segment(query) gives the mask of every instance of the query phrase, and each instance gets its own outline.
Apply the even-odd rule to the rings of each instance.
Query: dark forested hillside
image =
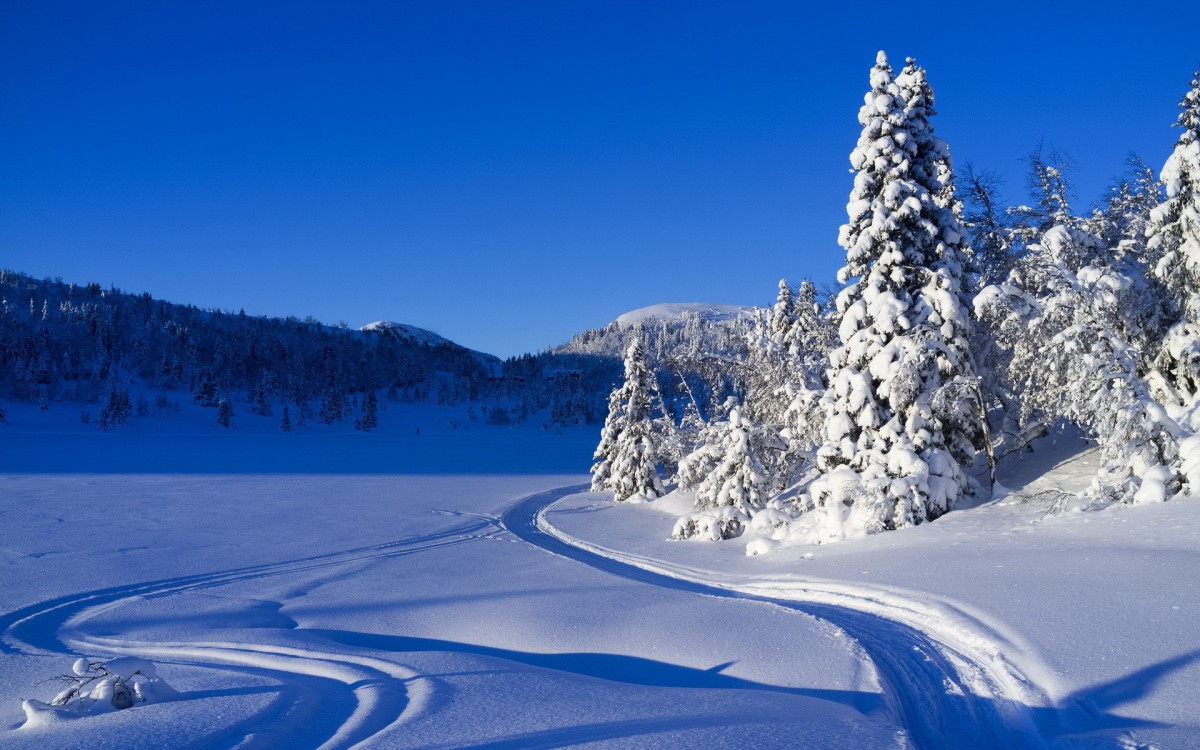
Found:
[[[364,331],[325,326],[312,319],[254,317],[172,303],[93,284],[81,285],[32,278],[12,271],[0,271],[0,399],[50,406],[56,402],[71,401],[116,406],[118,424],[131,405],[121,405],[131,391],[183,394],[203,406],[219,407],[222,401],[244,401],[263,416],[290,405],[296,418],[313,417],[328,423],[349,418],[350,395],[374,392],[393,400],[450,403],[511,397],[528,415],[554,388],[505,387],[505,365],[494,356],[478,353],[433,335],[412,335],[415,329],[379,327]]]
[[[312,419],[327,423],[352,419],[350,404],[369,393],[394,401],[478,404],[477,414],[497,424],[535,420],[550,425],[591,423],[604,419],[608,394],[621,379],[623,350],[637,330],[644,336],[670,410],[678,412],[694,399],[702,410],[737,387],[722,360],[738,361],[745,328],[737,321],[710,321],[694,315],[636,326],[615,324],[580,334],[558,348],[504,360],[465,348],[431,333],[400,324],[376,323],[359,330],[324,325],[313,319],[259,317],[178,304],[94,284],[79,285],[0,270],[0,401],[31,403],[44,407],[73,402],[97,405],[102,427],[113,427],[159,403],[183,398],[220,411],[222,402],[247,404],[254,414],[281,416],[285,407],[294,423]]]

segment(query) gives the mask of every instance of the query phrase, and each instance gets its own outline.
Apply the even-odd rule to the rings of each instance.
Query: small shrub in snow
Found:
[[[40,726],[60,718],[105,713],[129,708],[141,703],[147,703],[169,699],[176,692],[158,676],[155,664],[136,657],[119,657],[105,661],[80,658],[73,664],[72,673],[59,676],[65,687],[48,703],[31,699],[23,701],[23,705],[27,718],[26,726]]]
[[[750,522],[749,516],[732,506],[723,506],[682,516],[675,524],[671,537],[676,540],[698,539],[708,541],[719,541],[739,537]]]

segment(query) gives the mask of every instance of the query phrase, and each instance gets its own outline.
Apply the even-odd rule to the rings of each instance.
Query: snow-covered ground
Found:
[[[585,493],[567,498],[544,515],[544,525],[558,536],[620,560],[673,577],[808,605],[811,612],[832,605],[875,614],[925,633],[957,660],[976,693],[1009,703],[1009,724],[1024,719],[1037,729],[1019,740],[1063,747],[1200,747],[1200,577],[1200,509],[1193,500],[1088,513],[1070,512],[1070,500],[1059,492],[1083,490],[1097,469],[1095,456],[1069,437],[1043,441],[1038,452],[1005,467],[996,500],[916,528],[838,544],[777,549],[764,556],[747,556],[747,539],[717,543],[669,541],[672,523],[689,508],[670,502],[613,505]],[[902,677],[893,690],[909,690]]]
[[[940,728],[962,726],[961,745],[1200,747],[1200,612],[1196,611],[1200,527],[1192,501],[1092,514],[1047,514],[1049,498],[1030,499],[1041,488],[1078,485],[1091,472],[1086,455],[1047,467],[1075,446],[1048,447],[1003,476],[1010,496],[912,530],[824,547],[783,549],[748,558],[744,539],[719,544],[666,541],[677,509],[665,503],[615,506],[580,490],[595,434],[489,427],[444,410],[391,406],[375,435],[330,426],[281,435],[269,419],[236,416],[232,432],[211,424],[211,409],[188,418],[135,420],[116,434],[12,407],[0,440],[0,747],[494,747],[890,747],[938,743]],[[126,710],[27,723],[21,699],[50,700],[79,655],[101,659],[128,654],[150,659],[177,695]]]

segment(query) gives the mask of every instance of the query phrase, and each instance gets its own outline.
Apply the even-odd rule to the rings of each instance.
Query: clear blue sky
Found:
[[[1123,9],[1096,3],[997,3],[978,11],[961,2],[923,5],[842,3],[816,13],[798,2],[467,2],[305,3],[207,2],[83,3],[7,0],[0,11],[0,267],[78,282],[94,281],[183,303],[360,325],[384,318],[427,327],[469,346],[502,355],[540,349],[637,307],[670,300],[754,304],[771,301],[779,276],[830,282],[842,259],[835,240],[851,183],[847,157],[858,135],[856,116],[876,50],[885,49],[898,68],[910,54],[926,67],[938,95],[937,129],[957,160],[1004,173],[1006,198],[1024,201],[1023,157],[1042,140],[1073,156],[1080,204],[1090,204],[1120,171],[1131,148],[1158,168],[1174,144],[1176,105],[1200,59],[1200,3],[1140,3]]]

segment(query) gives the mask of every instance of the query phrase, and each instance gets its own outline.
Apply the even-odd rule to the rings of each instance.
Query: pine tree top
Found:
[[[1180,101],[1179,107],[1182,111],[1174,124],[1184,130],[1177,144],[1184,145],[1200,140],[1200,68],[1193,75],[1189,90]]]

